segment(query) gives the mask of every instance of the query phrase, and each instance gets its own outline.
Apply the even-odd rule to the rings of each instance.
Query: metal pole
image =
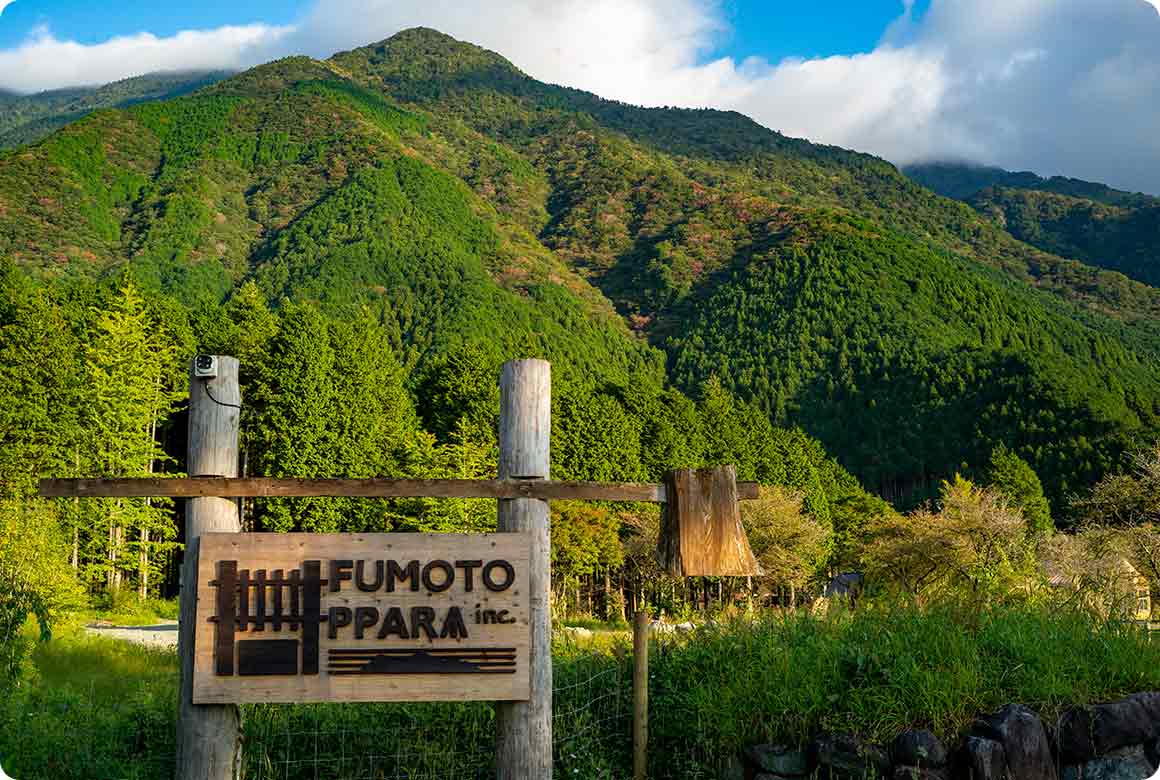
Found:
[[[193,705],[192,697],[197,589],[197,552],[199,536],[208,532],[241,532],[238,504],[230,499],[214,497],[188,498],[186,506],[186,547],[181,579],[179,641],[179,655],[181,671],[176,774],[177,780],[233,780],[240,776],[240,735],[238,708],[234,705]],[[237,358],[217,357],[217,377],[199,378],[191,364],[188,453],[188,471],[191,476],[237,477],[238,471],[238,437],[241,400]]]
[[[550,780],[552,773],[552,684],[550,582],[549,508],[547,500],[520,498],[499,500],[499,531],[530,533],[532,540],[529,581],[527,585],[531,626],[530,659],[530,699],[525,702],[501,702],[496,704],[497,724],[497,775],[500,780]],[[500,452],[499,475],[500,479],[548,479],[550,463],[551,381],[550,363],[542,360],[519,360],[505,363],[500,380],[501,407],[499,433]]]

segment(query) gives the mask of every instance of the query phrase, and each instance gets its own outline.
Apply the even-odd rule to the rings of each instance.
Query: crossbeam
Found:
[[[622,501],[664,503],[667,499],[666,485],[651,483],[617,483],[528,479],[467,480],[463,479],[320,479],[195,477],[175,478],[154,477],[146,478],[41,479],[38,492],[45,498],[76,497],[108,497],[112,498],[155,497],[191,498],[196,497],[355,497],[378,498],[465,498]],[[759,485],[754,482],[738,482],[738,499],[758,499]]]

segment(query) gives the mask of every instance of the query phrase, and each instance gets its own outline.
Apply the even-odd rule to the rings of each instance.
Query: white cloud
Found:
[[[911,17],[912,0],[900,0],[900,17],[886,29],[876,50],[865,54],[779,62],[704,58],[727,31],[721,0],[320,0],[288,42],[317,56],[384,38],[405,27],[427,25],[500,52],[534,77],[586,89],[608,97],[646,105],[712,106],[739,110],[770,127],[794,135],[874,153],[900,163],[939,158],[956,158],[1103,180],[1124,187],[1160,191],[1160,18],[1147,3],[1160,6],[1160,0],[935,0],[920,20]]]
[[[884,31],[880,44],[868,54],[779,62],[707,58],[728,32],[722,0],[320,0],[292,29],[255,26],[182,33],[161,40],[145,33],[86,47],[41,34],[17,49],[0,52],[0,87],[28,89],[113,79],[158,68],[243,66],[291,52],[323,56],[384,38],[408,26],[427,25],[498,51],[535,78],[586,89],[608,97],[646,105],[712,106],[739,110],[770,127],[794,135],[875,153],[900,163],[937,158],[958,158],[1106,181],[1119,186],[1160,192],[1160,27],[1159,0],[934,0],[921,19],[911,16],[912,0],[900,0],[900,17]]]
[[[68,86],[106,83],[130,76],[159,71],[195,69],[230,69],[256,64],[290,29],[257,24],[244,26],[228,26],[206,31],[182,31],[166,38],[144,32],[129,36],[119,36],[97,44],[88,45],[56,39],[46,28],[35,30],[24,43],[14,48],[0,51],[0,88],[28,92]]]

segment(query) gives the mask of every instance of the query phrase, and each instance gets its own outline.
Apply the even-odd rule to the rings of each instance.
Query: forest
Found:
[[[239,73],[151,76],[90,90],[1,99],[0,204],[0,758],[15,777],[172,777],[178,677],[176,654],[94,634],[106,620],[132,631],[175,619],[185,520],[180,500],[37,498],[39,478],[183,476],[186,466],[190,359],[204,353],[240,360],[240,468],[245,476],[317,478],[493,478],[497,472],[498,375],[505,360],[534,357],[552,362],[551,475],[553,479],[658,482],[670,468],[734,464],[740,479],[759,483],[758,498],[741,502],[741,521],[762,573],[754,577],[671,577],[655,563],[661,510],[650,503],[551,502],[554,760],[559,777],[628,777],[633,662],[627,618],[644,609],[656,623],[650,674],[650,778],[714,777],[757,742],[804,746],[822,732],[851,732],[884,746],[904,729],[928,728],[950,746],[984,714],[1013,701],[1034,703],[1047,723],[1068,708],[1160,687],[1160,647],[1149,633],[1160,594],[1160,298],[1153,266],[1155,200],[1085,182],[947,165],[901,172],[883,159],[780,135],[734,112],[637,107],[533,80],[498,54],[420,27],[326,60],[292,56]],[[394,704],[243,707],[243,776],[258,778],[493,775],[495,712],[489,702]],[[482,532],[497,528],[494,499],[247,498],[239,505],[244,530]]]
[[[774,564],[786,539],[768,537],[771,579],[730,595],[736,584],[692,583],[683,594],[650,566],[655,509],[559,504],[554,510],[554,552],[561,605],[615,616],[629,600],[667,598],[671,609],[737,596],[787,602],[841,570],[866,568],[870,529],[964,502],[1006,501],[1028,526],[1032,554],[1053,527],[1075,528],[1087,517],[1081,503],[1101,481],[1127,474],[1160,433],[1160,290],[1023,243],[971,209],[916,185],[881,159],[782,136],[729,112],[637,108],[532,80],[497,54],[418,28],[323,62],[298,56],[256,67],[183,96],[97,111],[35,143],[0,153],[0,475],[7,528],[35,528],[46,560],[62,560],[60,598],[172,594],[181,547],[181,508],[164,501],[91,500],[50,504],[29,499],[39,476],[182,474],[187,362],[195,353],[235,354],[242,365],[244,469],[250,476],[491,476],[495,469],[496,376],[504,359],[542,356],[554,364],[553,476],[564,479],[657,480],[671,467],[727,463],[768,488],[749,521],[799,529],[801,548]],[[262,500],[244,505],[245,527],[265,530],[481,530],[495,524],[490,502]],[[998,476],[1018,472],[1016,489]]]
[[[905,169],[906,176],[939,193],[968,203],[979,213],[1018,239],[1050,253],[1121,273],[1130,278],[1155,286],[1160,280],[1160,259],[1156,247],[1156,237],[1160,228],[1160,198],[1141,193],[1132,193],[1114,189],[1102,184],[1057,176],[1046,179],[1030,173],[1014,173],[995,168],[983,168],[943,163],[912,166]]]

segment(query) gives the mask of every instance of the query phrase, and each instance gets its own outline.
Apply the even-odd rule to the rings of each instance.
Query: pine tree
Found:
[[[1051,515],[1050,506],[1045,496],[1038,476],[1029,464],[1012,451],[1001,444],[992,451],[987,474],[987,483],[998,490],[1020,510],[1027,523],[1028,539],[1039,540],[1047,538],[1054,532],[1055,528]]]
[[[173,410],[178,395],[171,385],[176,350],[132,282],[126,281],[115,291],[104,310],[94,312],[93,332],[84,354],[87,395],[83,409],[85,464],[99,475],[126,477],[151,475],[167,457],[156,439],[158,430]],[[170,512],[157,500],[99,499],[90,506],[95,518],[89,542],[88,579],[102,579],[110,592],[120,588],[126,571],[136,570],[139,595],[148,594],[151,573],[159,565],[152,553],[170,549],[177,532]]]

